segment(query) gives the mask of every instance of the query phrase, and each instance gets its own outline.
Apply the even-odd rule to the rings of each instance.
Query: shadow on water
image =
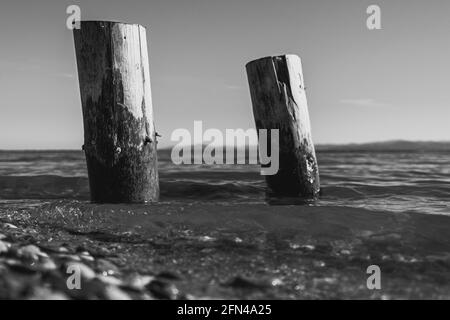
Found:
[[[208,179],[208,174],[197,173],[195,180],[187,179],[177,179],[170,175],[166,177],[163,173],[160,182],[160,201],[227,201],[235,203],[255,202],[264,203],[274,206],[293,205],[313,205],[317,199],[306,199],[299,197],[285,197],[274,194],[268,191],[263,180],[254,179],[249,181],[242,179],[239,173],[234,173],[231,181],[229,173],[221,176],[216,173],[213,179]],[[40,176],[10,176],[0,177],[0,199],[11,200],[24,200],[28,199],[39,200],[67,200],[90,201],[88,178],[84,177],[65,177],[46,175]],[[245,177],[249,174],[241,174]]]

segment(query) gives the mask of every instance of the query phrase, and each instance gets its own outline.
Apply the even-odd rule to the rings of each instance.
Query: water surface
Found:
[[[321,197],[316,201],[303,202],[296,199],[266,199],[264,178],[259,175],[259,167],[252,165],[190,165],[176,166],[170,162],[170,151],[159,151],[161,200],[158,204],[138,205],[107,205],[91,204],[84,156],[79,151],[6,151],[0,152],[0,220],[35,230],[33,241],[46,246],[65,245],[86,247],[92,253],[108,258],[120,267],[122,273],[135,272],[151,274],[169,270],[180,275],[179,287],[194,297],[239,298],[450,298],[450,180],[449,151],[386,151],[324,150],[318,152],[322,191]],[[382,291],[369,291],[366,286],[366,267],[374,264],[380,266],[382,273]]]

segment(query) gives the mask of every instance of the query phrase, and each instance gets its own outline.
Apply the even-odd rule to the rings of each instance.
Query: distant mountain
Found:
[[[331,151],[336,152],[383,152],[381,151],[390,152],[404,152],[408,151],[421,152],[419,151],[428,152],[450,152],[450,141],[445,142],[427,141],[416,141],[396,140],[391,141],[378,142],[355,144],[357,143],[347,144],[315,144],[316,151],[321,152]],[[172,147],[167,147],[165,148],[159,149],[159,152],[170,154]],[[242,149],[242,147],[236,149]]]
[[[450,142],[443,142],[421,141],[412,141],[396,140],[394,141],[378,142],[358,144],[345,144],[337,145],[327,144],[317,145],[315,150],[319,151],[385,151],[391,152],[418,151],[422,151],[426,152],[429,151],[450,152]]]

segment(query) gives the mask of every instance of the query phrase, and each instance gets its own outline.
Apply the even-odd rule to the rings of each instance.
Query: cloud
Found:
[[[359,107],[378,108],[391,107],[391,104],[377,101],[373,99],[367,98],[363,98],[365,99],[341,99],[339,102],[342,104]]]

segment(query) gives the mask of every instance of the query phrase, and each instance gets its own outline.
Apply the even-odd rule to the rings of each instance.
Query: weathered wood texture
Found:
[[[271,194],[278,196],[299,196],[305,198],[315,198],[320,192],[319,172],[314,147],[311,136],[310,122],[302,70],[301,59],[295,54],[275,57],[267,57],[250,62],[246,66],[255,120],[257,129],[279,129],[280,138],[279,143],[279,170],[277,174],[265,177]]]
[[[145,28],[139,25],[112,22],[84,21],[79,30],[74,29],[74,37],[84,123],[84,150],[86,156],[92,201],[97,202],[118,203],[116,202],[135,203],[158,201],[159,196],[159,186],[157,166],[157,144],[153,116],[146,34]]]

